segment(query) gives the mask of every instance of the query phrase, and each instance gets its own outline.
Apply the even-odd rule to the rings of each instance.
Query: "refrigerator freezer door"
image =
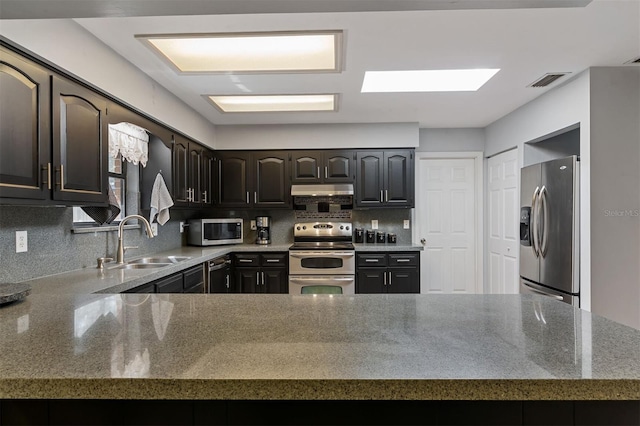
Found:
[[[535,193],[539,192],[541,179],[541,165],[537,164],[531,166],[525,167],[521,169],[521,186],[520,205],[521,209],[525,207],[531,208],[533,199]],[[532,240],[530,245],[520,245],[520,276],[529,280],[536,282],[540,280],[539,267],[539,260],[536,252],[536,248]],[[533,221],[534,209],[530,210],[530,221]],[[532,230],[532,226],[528,227]]]
[[[541,234],[542,234],[540,264],[540,278],[537,282],[547,287],[554,288],[566,293],[578,293],[577,282],[575,275],[576,255],[575,245],[577,228],[574,222],[577,218],[575,209],[576,205],[576,165],[575,156],[542,163],[542,178],[541,197],[542,201],[539,215]]]
[[[542,296],[554,299],[574,306],[579,308],[579,297],[574,295],[567,294],[555,291],[555,290],[547,288],[525,280],[521,279],[520,282],[520,294],[533,294]]]

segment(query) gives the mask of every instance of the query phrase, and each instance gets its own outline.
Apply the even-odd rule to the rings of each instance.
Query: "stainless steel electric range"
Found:
[[[303,222],[294,224],[294,243],[289,250],[289,294],[355,294],[355,249],[352,243],[353,228],[351,222]]]

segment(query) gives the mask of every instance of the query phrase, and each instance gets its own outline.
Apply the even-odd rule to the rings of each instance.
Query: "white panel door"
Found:
[[[517,149],[513,149],[488,159],[488,242],[488,291],[493,294],[519,294],[519,265],[518,261],[519,245],[519,201]]]
[[[418,160],[419,187],[421,192],[418,197],[417,216],[420,238],[424,241],[425,247],[423,255],[424,260],[422,270],[421,293],[471,294],[476,292],[477,283],[480,278],[476,272],[476,252],[477,248],[476,227],[476,181],[475,160],[470,158],[448,159],[436,159],[422,158]]]

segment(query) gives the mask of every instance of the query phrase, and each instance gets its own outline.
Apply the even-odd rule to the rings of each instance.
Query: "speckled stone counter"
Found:
[[[32,294],[24,301],[0,309],[0,398],[110,399],[337,400],[381,399],[393,400],[640,400],[640,331],[616,323],[556,301],[528,295],[359,295],[351,296],[104,294],[98,295]]]
[[[115,263],[107,263],[105,269],[87,268],[26,281],[31,287],[34,294],[70,293],[75,294],[106,293],[119,293],[164,277],[223,255],[235,252],[287,252],[291,244],[272,244],[266,245],[246,244],[203,247],[184,246],[177,249],[159,253],[155,253],[151,256],[172,256],[191,257],[188,260],[161,268],[151,269],[114,269]],[[422,246],[417,245],[373,244],[356,244],[356,251],[409,251],[422,250]],[[128,260],[143,256],[132,256],[125,258]]]

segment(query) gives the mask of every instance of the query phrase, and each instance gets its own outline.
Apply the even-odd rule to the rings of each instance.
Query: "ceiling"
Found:
[[[2,18],[25,18],[70,17],[214,124],[346,123],[417,122],[422,128],[484,127],[549,90],[562,84],[591,66],[623,66],[625,62],[640,57],[640,0],[554,1],[496,0],[462,1],[440,0],[355,1],[311,0],[211,1],[185,0],[177,10],[173,1],[127,1],[75,2],[94,6],[81,8],[69,0],[2,0]],[[134,36],[144,34],[322,30],[344,30],[344,70],[339,73],[305,74],[254,74],[178,75]],[[360,93],[364,71],[431,69],[500,68],[499,72],[476,92],[404,93]],[[203,98],[203,94],[295,94],[299,93],[339,93],[339,108],[336,112],[222,114]],[[571,72],[546,88],[530,88],[526,86],[549,72]],[[530,7],[551,5],[572,7]]]

